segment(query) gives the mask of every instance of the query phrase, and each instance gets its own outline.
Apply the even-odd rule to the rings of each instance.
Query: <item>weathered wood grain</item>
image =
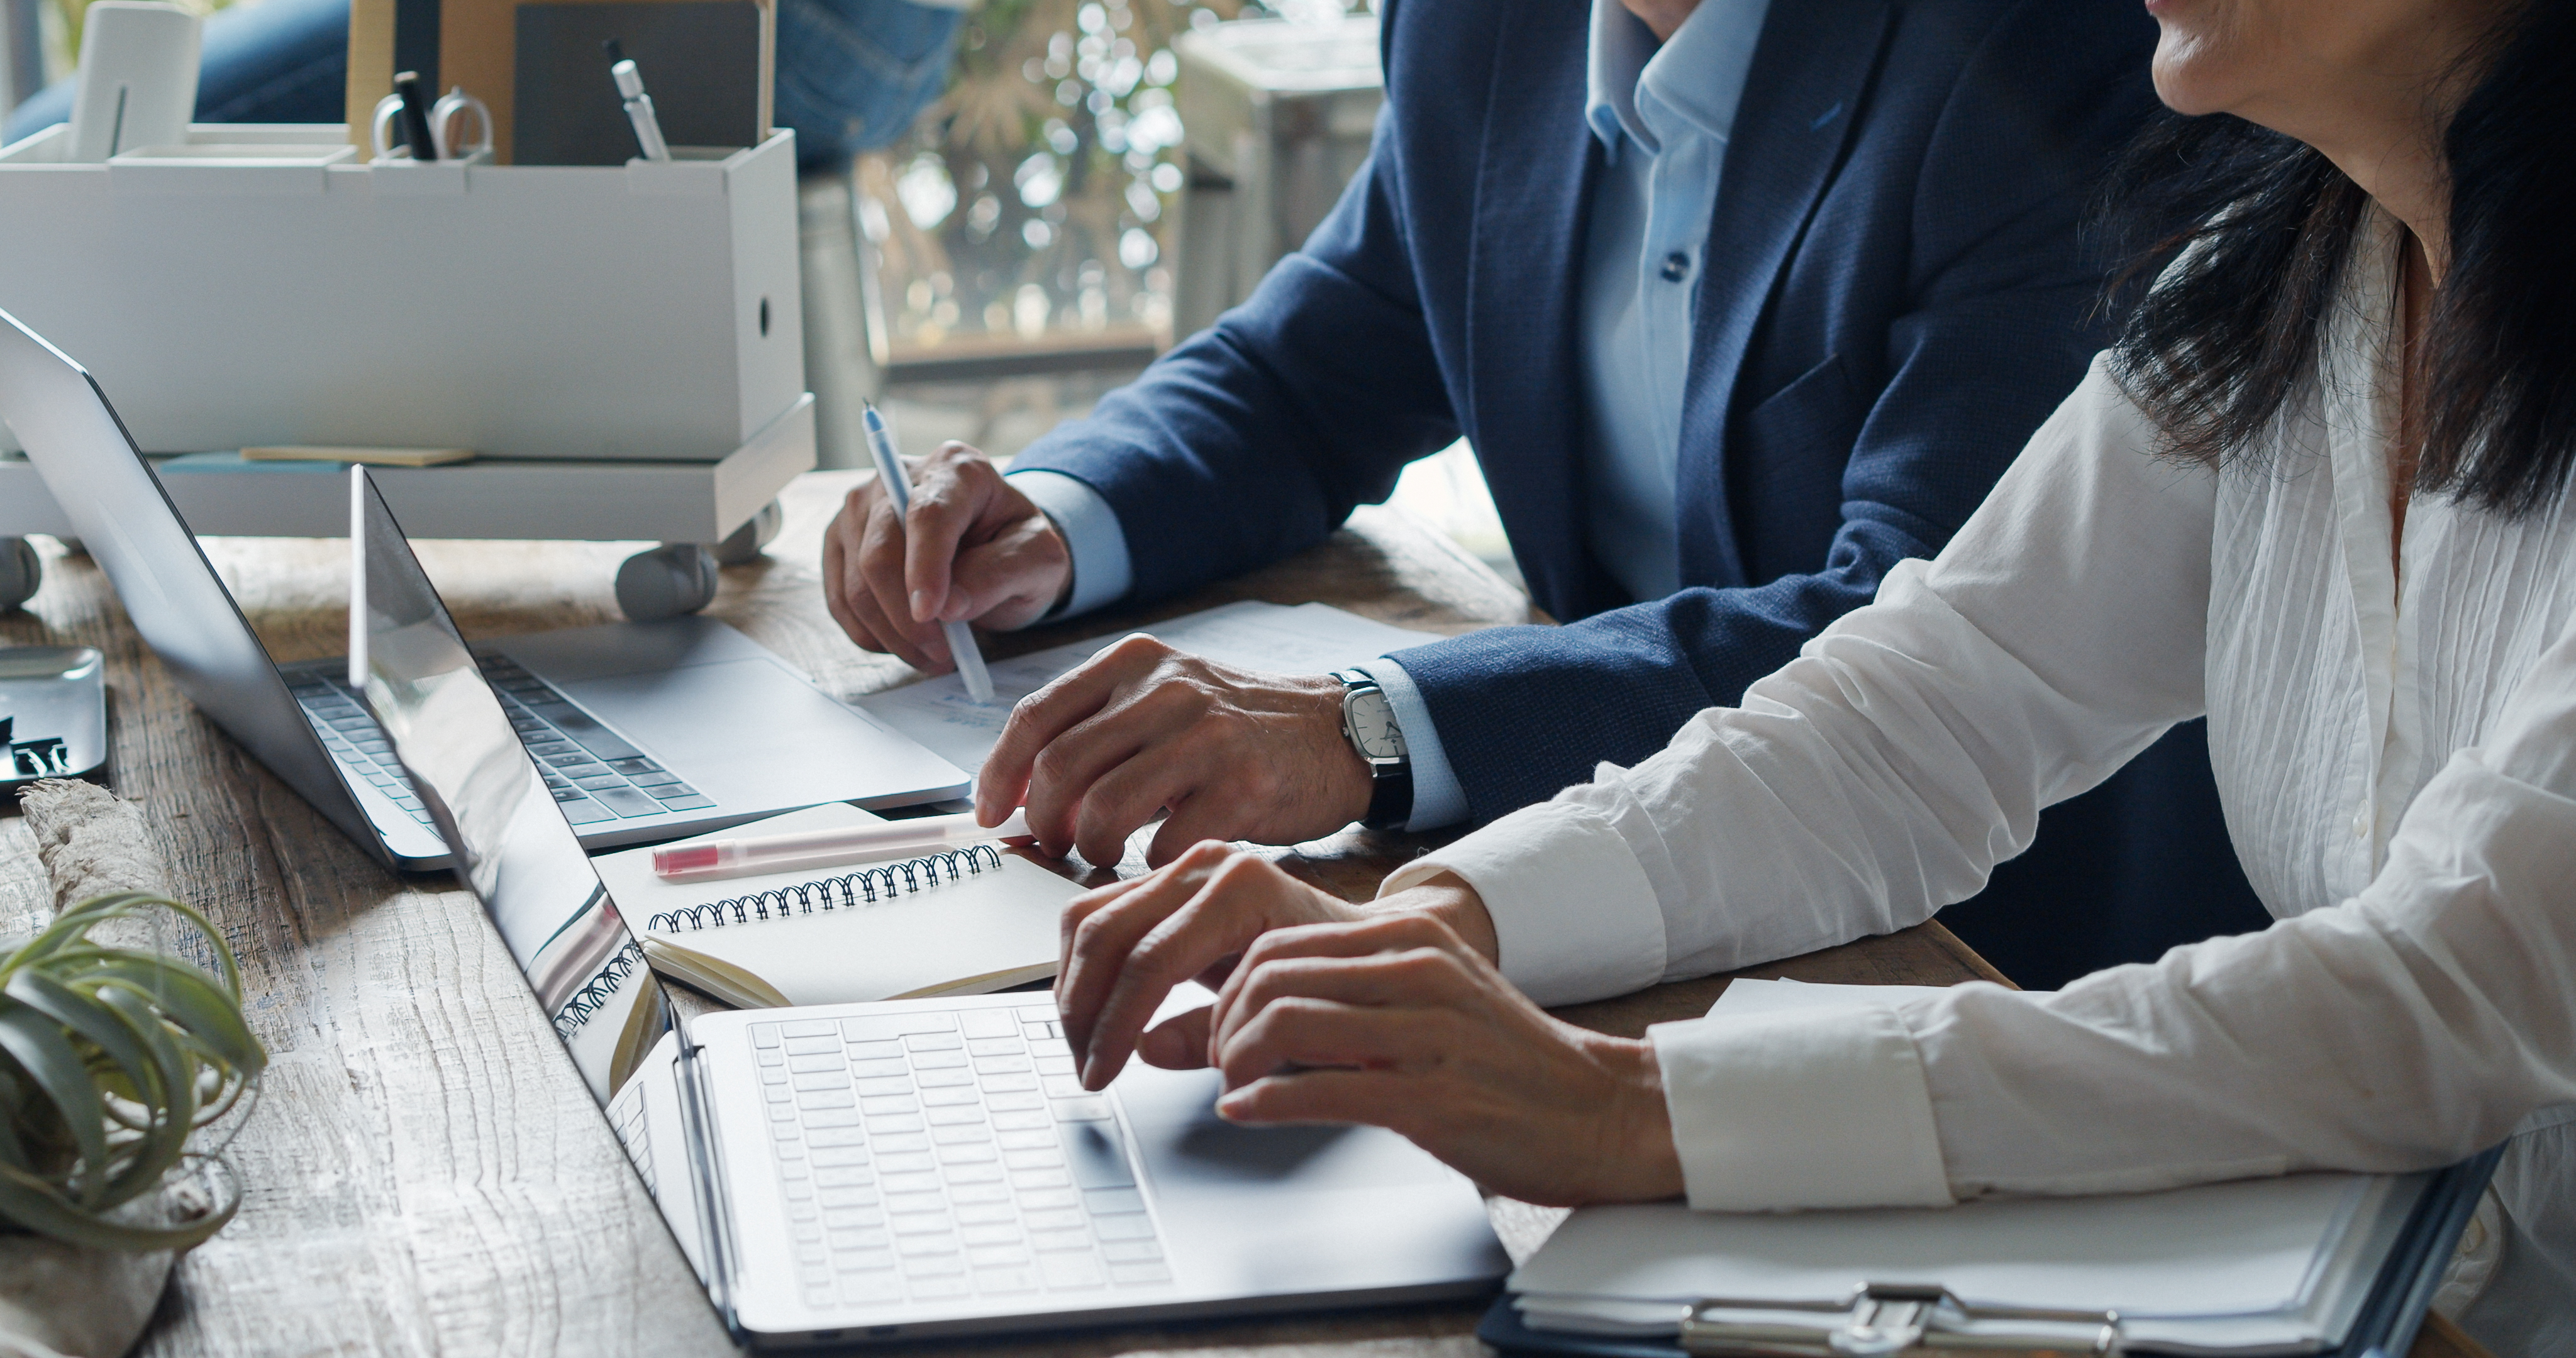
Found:
[[[374,863],[192,709],[130,628],[94,564],[54,553],[30,611],[0,616],[0,644],[87,643],[107,653],[114,751],[107,782],[149,809],[175,872],[242,958],[252,1023],[275,1057],[266,1088],[228,1151],[248,1191],[240,1219],[184,1261],[142,1351],[151,1354],[419,1353],[712,1354],[730,1345],[474,900],[441,877],[399,877]],[[1237,599],[1333,602],[1398,625],[1445,633],[1534,620],[1524,597],[1438,535],[1392,511],[1368,509],[1322,547],[1267,570],[1168,604],[990,639],[995,655],[1012,655]],[[904,683],[912,672],[843,639],[820,606],[816,568],[821,529],[857,474],[808,475],[785,496],[786,527],[764,560],[726,570],[712,614],[740,627],[846,698]],[[1465,1304],[1348,1315],[1099,1331],[972,1347],[974,1353],[1460,1356],[1481,1352],[1469,1334],[1479,1307]],[[419,553],[469,637],[612,620],[612,573],[636,544],[422,542]],[[281,659],[337,655],[345,651],[347,546],[339,541],[209,539],[205,547],[256,628]],[[1997,974],[1935,925],[1760,970],[1807,979],[1945,984]],[[1356,830],[1275,852],[1293,873],[1353,899],[1437,840]],[[1725,982],[1715,978],[1567,1011],[1572,1020],[1621,1034],[1702,1012]],[[0,930],[43,917],[44,880],[15,809],[0,818]],[[1535,1247],[1563,1214],[1496,1199],[1495,1220],[1517,1257]]]

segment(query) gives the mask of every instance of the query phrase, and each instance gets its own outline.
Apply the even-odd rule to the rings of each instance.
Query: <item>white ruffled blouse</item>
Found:
[[[2218,472],[2154,457],[2152,428],[2099,361],[1939,558],[1898,565],[1871,605],[1840,619],[1732,708],[1703,711],[1659,754],[1498,821],[1391,877],[1390,892],[1447,869],[1471,882],[1493,914],[1505,973],[1543,1004],[1574,1002],[1813,950],[1911,925],[1979,889],[1993,865],[2028,846],[2041,808],[2091,788],[2175,723],[2207,713],[2215,771],[2237,851],[2276,923],[2033,995],[1979,983],[1891,1007],[1710,1018],[1653,1030],[1692,1205],[1715,1210],[1944,1203],[1988,1191],[2089,1194],[2318,1168],[2394,1171],[2432,1167],[2574,1116],[2576,1096],[2576,514],[2566,493],[2524,518],[2419,496],[2392,570],[2388,456],[2396,412],[2391,333],[2400,232],[2382,216],[2359,239],[2312,390],[2293,401],[2272,449]],[[2576,1159],[2561,1125],[2557,1154],[2509,1156],[2497,1187],[2516,1213],[2576,1213]]]

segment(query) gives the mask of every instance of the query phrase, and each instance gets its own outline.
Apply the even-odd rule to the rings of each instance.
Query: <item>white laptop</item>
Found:
[[[1240,1128],[1215,1117],[1216,1075],[1132,1066],[1103,1094],[1081,1090],[1049,996],[1029,993],[714,1013],[672,1029],[666,998],[485,679],[361,469],[353,469],[352,687],[360,692],[452,847],[460,875],[482,900],[730,1328],[755,1346],[840,1345],[938,1335],[1023,1332],[1137,1319],[1211,1316],[1473,1296],[1491,1292],[1510,1268],[1472,1183],[1391,1132],[1357,1127]]]
[[[507,638],[474,649],[520,736],[546,768],[545,783],[586,845],[601,847],[683,835],[835,800],[887,807],[960,796],[969,776],[909,738],[823,693],[782,659],[720,621],[691,617],[647,624],[619,623]],[[443,867],[448,853],[424,805],[404,780],[381,733],[344,687],[344,660],[274,664],[95,382],[78,364],[0,311],[0,411],[92,555],[107,572],[134,624],[198,707],[353,838],[398,868]]]

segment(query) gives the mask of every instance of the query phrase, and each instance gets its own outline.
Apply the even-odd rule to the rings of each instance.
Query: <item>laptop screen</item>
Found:
[[[605,1106],[670,1025],[668,1002],[543,778],[364,469],[352,469],[352,686],[360,688],[456,857],[457,871],[485,907],[593,1093]]]

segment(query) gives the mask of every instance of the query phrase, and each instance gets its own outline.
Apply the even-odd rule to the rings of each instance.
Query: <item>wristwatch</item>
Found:
[[[1333,676],[1344,684],[1343,732],[1372,775],[1372,798],[1361,824],[1372,829],[1401,829],[1411,818],[1414,797],[1413,776],[1408,752],[1389,699],[1377,682],[1361,670],[1336,671]]]

